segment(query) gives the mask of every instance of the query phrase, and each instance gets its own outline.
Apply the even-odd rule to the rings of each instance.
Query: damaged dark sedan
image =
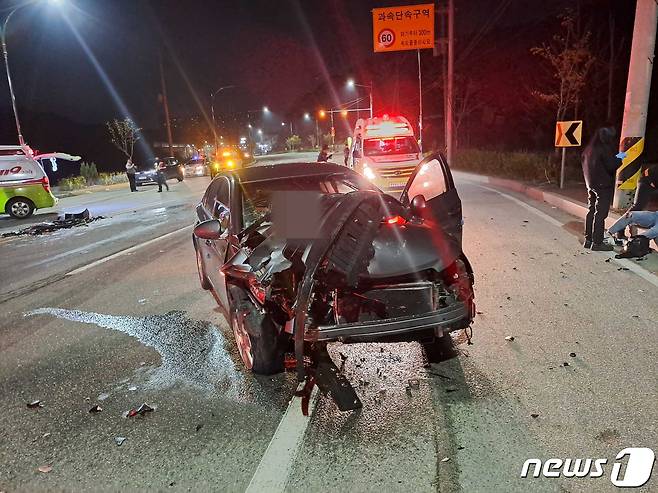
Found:
[[[272,374],[284,370],[284,354],[293,351],[300,375],[326,348],[326,342],[417,341],[430,345],[451,331],[468,328],[474,317],[473,271],[462,249],[462,206],[446,161],[440,154],[425,159],[414,171],[399,199],[380,191],[365,178],[346,167],[329,163],[291,163],[247,168],[221,174],[212,181],[197,209],[198,222],[192,234],[201,286],[211,291],[231,325],[244,366],[259,374]]]

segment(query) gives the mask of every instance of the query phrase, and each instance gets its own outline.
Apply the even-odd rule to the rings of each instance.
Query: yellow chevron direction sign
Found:
[[[580,146],[582,141],[582,128],[583,120],[577,121],[559,121],[556,123],[555,142],[555,147],[567,147]]]

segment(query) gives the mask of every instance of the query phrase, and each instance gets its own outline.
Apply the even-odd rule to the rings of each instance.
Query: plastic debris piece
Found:
[[[465,448],[463,446],[459,446],[458,445],[457,450],[462,450]]]
[[[132,386],[128,387],[128,390],[131,391],[136,391],[137,389],[137,387],[135,386]]]
[[[571,365],[567,362],[563,362],[562,366],[565,367],[567,367]]]
[[[408,386],[414,389],[419,389],[420,385],[420,380],[416,378],[411,378],[413,379],[408,379]]]
[[[51,472],[53,468],[52,467],[51,465],[43,465],[38,468],[38,471],[42,473],[47,473]]]
[[[138,302],[140,304],[145,304],[149,301],[146,299],[139,299]]]
[[[607,263],[611,262],[611,258],[606,258],[608,259],[605,259],[606,264]]]
[[[505,339],[507,341],[514,341],[515,339],[515,337],[513,336],[506,336]]]
[[[93,407],[89,409],[89,413],[97,413],[102,412],[103,409],[98,405],[94,405]]]
[[[445,457],[441,459],[441,462],[444,463],[450,461],[450,458],[449,457]]]
[[[36,400],[27,404],[27,407],[30,408],[40,408],[44,407],[44,405],[41,400]]]
[[[538,418],[539,416],[540,415],[536,413],[532,413],[530,416],[533,418]]]
[[[139,415],[143,415],[149,412],[153,412],[154,408],[145,403],[144,403],[136,409],[132,409],[128,412],[127,417],[133,417]]]
[[[42,437],[43,438],[47,438],[52,434],[49,432],[47,432],[43,434]]]
[[[574,352],[572,352],[568,355],[571,357],[576,357],[576,353]]]
[[[115,437],[114,440],[117,446],[121,446],[127,439],[126,437]]]

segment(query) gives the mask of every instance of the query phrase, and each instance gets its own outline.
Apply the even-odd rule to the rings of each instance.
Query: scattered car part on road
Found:
[[[127,439],[126,437],[115,437],[114,440],[116,444],[116,445],[120,447]]]
[[[27,407],[31,409],[34,409],[43,408],[44,406],[43,402],[40,400],[35,400],[28,403],[27,402]]]
[[[67,214],[51,222],[46,222],[35,224],[19,230],[5,233],[2,234],[2,237],[10,237],[30,235],[37,236],[47,233],[53,232],[62,229],[69,229],[75,227],[88,225],[88,224],[104,218],[103,216],[92,216],[87,208],[83,212],[75,214]]]
[[[144,402],[142,405],[141,405],[136,409],[134,408],[128,411],[126,417],[144,416],[146,414],[154,411],[155,409]]]

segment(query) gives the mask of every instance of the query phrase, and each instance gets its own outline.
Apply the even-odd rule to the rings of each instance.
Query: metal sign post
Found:
[[[582,128],[583,120],[577,121],[560,121],[556,123],[555,142],[555,147],[562,147],[562,153],[559,187],[564,189],[565,177],[566,148],[571,147],[580,146],[582,141]]]

